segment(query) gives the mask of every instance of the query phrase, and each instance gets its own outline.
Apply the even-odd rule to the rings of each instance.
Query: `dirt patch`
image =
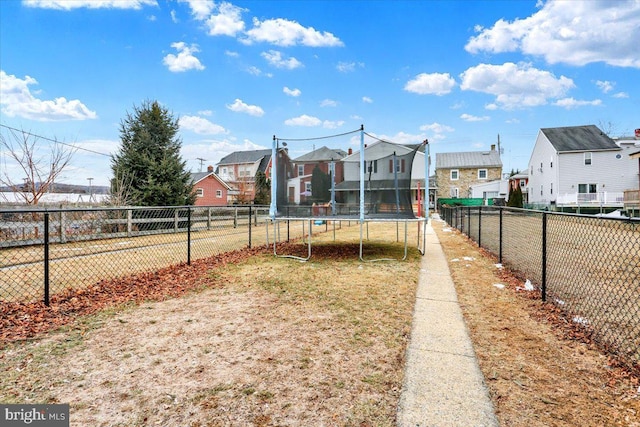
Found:
[[[508,426],[640,426],[640,402],[639,377],[620,367],[573,324],[564,320],[552,306],[541,302],[539,293],[526,290],[524,282],[496,266],[496,260],[456,230],[448,227],[441,221],[433,221],[433,227],[439,238],[448,261],[466,322],[501,425]]]

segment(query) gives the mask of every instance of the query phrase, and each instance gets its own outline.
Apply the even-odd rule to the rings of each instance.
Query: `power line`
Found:
[[[2,127],[25,134],[31,136],[48,141],[67,146],[71,147],[77,150],[81,150],[95,154],[111,157],[110,155],[74,145],[46,137],[36,134],[27,131],[2,124],[0,124],[0,127]]]
[[[278,138],[274,136],[274,138],[280,141],[308,141],[326,139],[338,137],[356,133],[361,131],[361,129],[356,129],[358,130],[355,130],[339,134],[318,137],[306,138]]]

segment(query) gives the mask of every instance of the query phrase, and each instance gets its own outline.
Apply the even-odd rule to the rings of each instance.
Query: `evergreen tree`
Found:
[[[179,128],[178,122],[167,109],[159,105],[157,101],[146,101],[139,107],[134,106],[133,114],[128,113],[120,127],[121,148],[111,159],[111,166],[114,177],[112,181],[112,193],[119,193],[124,190],[117,187],[125,182],[129,187],[127,191],[133,204],[143,206],[176,206],[193,204],[195,200],[191,175],[180,155],[181,141],[177,136]]]
[[[255,178],[255,191],[254,204],[261,205],[268,205],[270,202],[270,180],[266,179],[266,174],[262,171],[257,171]]]
[[[311,186],[312,198],[316,203],[322,203],[330,201],[330,189],[331,183],[329,175],[325,173],[316,165],[312,172],[311,182]]]

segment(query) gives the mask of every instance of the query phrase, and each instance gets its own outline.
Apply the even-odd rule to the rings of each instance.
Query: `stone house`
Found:
[[[490,151],[466,152],[436,153],[436,166],[435,170],[437,193],[437,199],[460,198],[468,198],[472,197],[472,186],[483,183],[496,180],[500,180],[502,176],[502,163],[499,153],[493,144]]]

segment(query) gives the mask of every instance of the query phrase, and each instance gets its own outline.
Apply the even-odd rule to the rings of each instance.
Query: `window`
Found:
[[[367,171],[369,174],[373,173],[377,173],[377,160],[374,160],[370,162]]]
[[[592,153],[590,152],[585,152],[584,155],[584,164],[587,165],[591,165],[592,163]]]
[[[450,180],[458,180],[459,178],[459,171],[456,169],[454,169],[450,171]]]
[[[310,192],[311,192],[311,182],[305,182],[305,191]]]
[[[553,183],[550,183],[550,194],[553,194]]]
[[[550,164],[550,168],[553,168],[553,161],[551,161]]]
[[[543,185],[541,185],[540,188],[540,195],[543,196]]]
[[[478,169],[478,179],[487,179],[488,173],[487,169]]]
[[[578,184],[578,193],[586,194],[590,194],[597,193],[597,184]]]
[[[520,187],[524,188],[526,185],[526,184],[525,180],[521,180],[519,181]]]
[[[204,189],[202,188],[197,188],[196,191],[196,196],[199,197],[204,197]]]
[[[396,167],[396,172],[399,173],[404,173],[405,171],[405,159],[397,159],[396,157],[395,161]],[[389,159],[389,173],[393,173],[393,169],[394,159]]]
[[[298,176],[303,176],[304,174],[304,165],[298,165]]]
[[[216,198],[222,198],[223,194],[222,190],[218,189],[217,191],[216,189]]]
[[[450,190],[450,197],[453,198],[458,198],[459,196],[459,189],[456,187],[451,187]]]
[[[224,167],[222,169],[222,175],[227,175],[227,169],[228,168]]]

